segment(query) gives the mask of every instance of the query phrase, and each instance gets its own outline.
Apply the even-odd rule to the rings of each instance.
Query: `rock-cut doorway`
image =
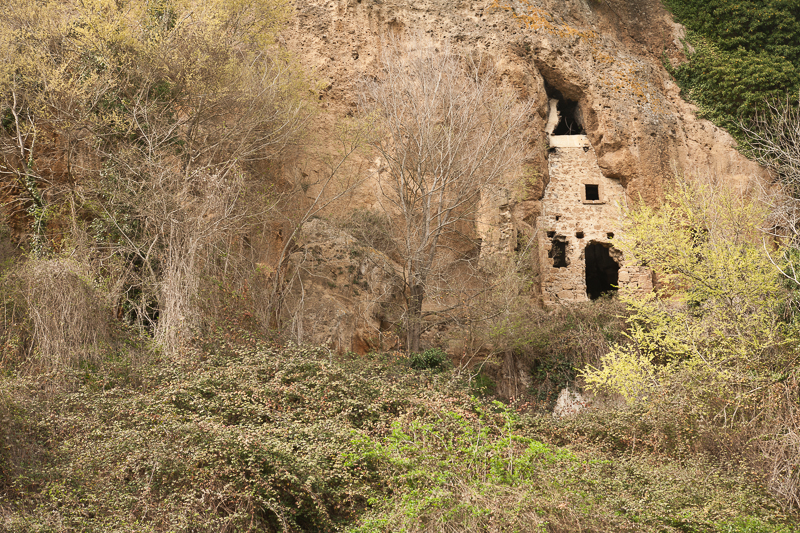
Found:
[[[611,249],[610,245],[597,242],[590,242],[585,249],[585,260],[586,286],[587,296],[592,300],[599,298],[603,293],[616,290],[618,284],[619,272],[619,265],[611,255]]]

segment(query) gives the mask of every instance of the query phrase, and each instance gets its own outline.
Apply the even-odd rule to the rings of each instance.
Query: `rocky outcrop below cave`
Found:
[[[325,345],[340,352],[352,350],[358,353],[399,348],[399,337],[393,329],[400,320],[402,289],[398,266],[383,253],[362,243],[330,222],[320,219],[314,219],[304,225],[297,240],[297,247],[289,258],[287,267],[290,287],[285,305],[285,318],[296,341]]]

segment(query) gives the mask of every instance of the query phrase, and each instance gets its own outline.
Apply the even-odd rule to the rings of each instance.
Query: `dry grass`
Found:
[[[109,320],[111,314],[107,307],[103,292],[96,287],[86,267],[71,259],[57,259],[39,260],[31,259],[15,267],[3,279],[3,312],[1,330],[5,343],[2,350],[1,366],[16,368],[26,373],[49,373],[74,367],[83,362],[97,362],[110,339]]]
[[[798,384],[795,376],[782,382],[774,385],[767,396],[767,413],[761,425],[765,426],[763,434],[757,439],[758,445],[754,450],[757,454],[753,461],[766,478],[767,486],[782,502],[786,508],[800,509],[800,413],[797,402],[798,394]]]

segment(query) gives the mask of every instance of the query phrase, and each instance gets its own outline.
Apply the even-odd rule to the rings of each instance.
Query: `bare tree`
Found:
[[[778,181],[790,188],[793,196],[800,197],[800,100],[794,101],[788,97],[784,100],[779,100],[768,102],[764,110],[759,112],[747,123],[740,123],[741,127],[748,137],[748,143],[758,161],[774,172]]]
[[[407,350],[419,352],[424,300],[433,292],[435,276],[459,241],[470,236],[483,193],[518,174],[529,151],[526,126],[533,102],[520,102],[515,95],[499,86],[499,77],[490,60],[457,53],[448,43],[437,44],[422,36],[411,34],[404,43],[392,38],[383,53],[378,78],[363,81],[361,111],[376,118],[378,133],[371,144],[383,159],[384,168],[378,179],[380,207],[393,222],[391,241],[401,263],[404,286]]]
[[[787,95],[787,99],[768,102],[764,110],[759,112],[749,121],[740,123],[740,127],[748,137],[749,148],[757,161],[769,169],[773,175],[773,183],[761,184],[761,197],[769,208],[770,214],[765,232],[770,238],[764,243],[774,264],[785,278],[800,287],[800,100],[794,101]],[[781,248],[784,257],[775,258],[770,241],[786,243],[786,248]]]

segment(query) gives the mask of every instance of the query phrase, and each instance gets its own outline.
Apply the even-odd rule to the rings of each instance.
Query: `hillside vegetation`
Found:
[[[3,428],[0,529],[11,532],[48,531],[523,531],[790,531],[788,516],[759,484],[757,475],[739,464],[692,452],[693,436],[639,408],[559,420],[522,414],[517,408],[476,396],[459,370],[417,370],[400,354],[334,357],[324,348],[274,347],[251,341],[246,334],[221,331],[216,342],[187,352],[183,361],[168,360],[135,367],[123,358],[69,373],[70,386],[48,391],[45,378],[3,378],[1,412]]]
[[[765,109],[768,101],[776,99],[783,100],[789,94],[794,97],[800,87],[800,4],[795,0],[742,1],[738,0],[665,0],[665,4],[674,15],[676,20],[687,27],[686,50],[689,62],[674,67],[670,70],[689,98],[699,105],[702,114],[743,140],[739,126],[740,120],[749,121],[757,112]]]
[[[413,54],[395,46],[383,77],[363,81],[361,105],[337,126],[341,149],[311,178],[296,161],[316,156],[309,121],[316,111],[314,83],[279,42],[291,8],[284,0],[7,0],[0,10],[0,532],[350,532],[653,531],[741,533],[797,531],[800,520],[800,386],[798,382],[798,188],[797,137],[782,141],[793,150],[764,155],[783,188],[697,176],[676,176],[660,207],[632,204],[623,213],[625,232],[612,241],[628,258],[654,270],[659,289],[654,294],[607,294],[594,302],[544,311],[534,303],[537,249],[521,232],[507,261],[483,266],[474,232],[485,192],[528,157],[526,119],[534,108],[503,89],[486,58],[417,38]],[[332,214],[324,208],[366,179],[347,165],[353,152],[372,147],[385,155],[382,204],[396,207],[330,222],[353,230],[351,259],[367,248],[383,270],[400,279],[398,316],[385,313],[375,351],[363,355],[292,343],[303,323],[287,309],[288,293],[306,290],[296,254],[305,221]],[[728,125],[747,119],[754,105],[797,85],[797,7],[792,3],[670,2],[677,16],[693,21],[689,62],[672,70],[708,115]],[[596,394],[590,408],[558,418],[552,409],[563,389]],[[446,353],[423,334],[441,326],[463,333],[462,353]],[[796,129],[793,100],[779,118]],[[775,123],[767,110],[749,131]],[[354,283],[369,284],[351,263]],[[443,310],[429,313],[422,303],[433,301]],[[727,26],[726,12],[740,18]]]

